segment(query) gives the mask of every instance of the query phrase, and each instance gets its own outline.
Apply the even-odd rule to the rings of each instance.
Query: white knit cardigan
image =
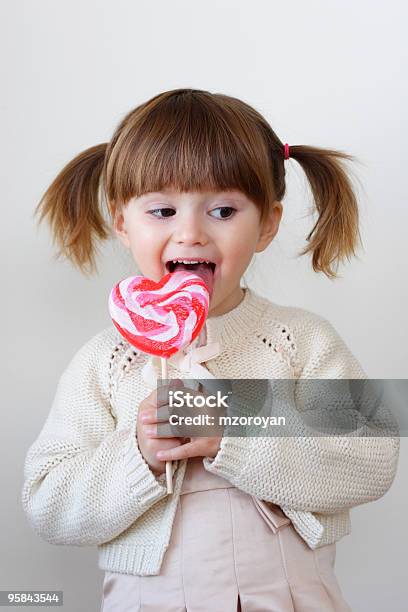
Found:
[[[168,496],[162,478],[156,478],[142,456],[137,445],[136,424],[139,403],[151,392],[140,373],[149,356],[130,346],[112,326],[96,335],[77,352],[61,377],[49,415],[38,437],[28,450],[25,462],[22,504],[28,519],[36,533],[50,543],[72,545],[99,545],[99,568],[109,571],[141,575],[158,575],[170,537],[187,461],[174,462],[174,492]],[[202,458],[205,469],[226,479],[248,494],[280,505],[306,543],[313,549],[336,541],[350,532],[349,508],[380,498],[389,489],[395,476],[399,450],[398,435],[373,437],[365,424],[352,436],[231,437],[224,434],[216,458]],[[207,342],[220,342],[222,353],[204,364],[216,378],[241,379],[341,379],[366,378],[365,373],[331,324],[321,316],[300,308],[277,305],[246,288],[242,302],[227,314],[206,319]],[[169,366],[169,378],[190,378],[187,374]],[[293,423],[300,411],[288,408]]]

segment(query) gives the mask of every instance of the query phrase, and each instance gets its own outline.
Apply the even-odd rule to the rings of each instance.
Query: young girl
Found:
[[[101,611],[209,612],[248,611],[349,611],[334,574],[335,543],[350,532],[349,508],[380,498],[390,487],[396,471],[399,443],[398,436],[232,437],[167,438],[158,436],[157,423],[164,420],[155,384],[159,373],[157,359],[132,348],[111,325],[86,343],[77,353],[61,377],[49,417],[26,456],[22,504],[32,526],[41,537],[54,544],[99,545],[99,567],[105,571]],[[81,153],[61,171],[40,202],[41,219],[47,217],[60,250],[82,270],[95,269],[95,244],[110,234],[100,201],[106,198],[113,229],[133,257],[142,274],[158,282],[167,273],[190,265],[200,275],[209,266],[213,285],[208,319],[199,338],[169,361],[169,379],[193,378],[205,372],[219,379],[283,379],[366,378],[363,370],[327,319],[304,309],[275,304],[239,284],[254,254],[266,248],[278,232],[285,189],[285,161],[294,158],[304,169],[314,196],[318,216],[303,253],[311,253],[313,269],[335,278],[337,264],[354,253],[359,238],[357,201],[342,161],[351,157],[338,151],[282,143],[265,119],[254,109],[236,98],[188,88],[159,94],[125,116],[108,144],[100,144]],[[164,461],[173,460],[173,494],[166,494]]]

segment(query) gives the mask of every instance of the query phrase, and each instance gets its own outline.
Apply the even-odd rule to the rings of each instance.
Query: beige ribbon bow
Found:
[[[191,349],[189,352],[179,351],[167,360],[168,364],[173,366],[183,373],[189,374],[192,379],[213,379],[215,378],[206,367],[200,364],[218,356],[222,350],[218,341],[200,347]],[[142,375],[145,383],[153,389],[156,387],[159,373],[161,370],[161,358],[156,356],[151,356],[142,369]]]

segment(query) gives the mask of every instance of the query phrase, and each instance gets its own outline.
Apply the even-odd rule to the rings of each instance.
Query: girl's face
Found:
[[[129,248],[137,265],[144,276],[157,281],[170,271],[166,265],[176,259],[203,259],[215,263],[214,281],[209,310],[209,316],[218,316],[227,312],[239,304],[243,296],[240,281],[255,252],[263,251],[274,237],[278,229],[282,212],[282,204],[276,200],[272,205],[268,219],[260,227],[260,213],[256,205],[241,192],[234,190],[215,192],[182,192],[166,189],[161,192],[151,192],[130,200],[124,208],[115,214],[114,229],[124,245]]]

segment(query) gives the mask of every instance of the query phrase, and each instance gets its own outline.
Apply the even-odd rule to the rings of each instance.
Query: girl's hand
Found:
[[[168,410],[164,410],[165,418],[160,418],[163,411],[167,404],[167,393],[169,388],[173,389],[178,386],[174,380],[170,384],[160,388],[160,393],[158,394],[156,389],[140,403],[137,418],[137,440],[140,452],[154,474],[158,476],[165,472],[165,461],[157,458],[157,451],[176,447],[182,444],[183,438],[176,437],[160,438],[149,435],[149,431],[152,427],[148,419],[144,420],[145,415],[156,414],[156,422],[162,422],[168,420]],[[154,426],[155,431],[158,426]]]
[[[214,458],[217,454],[220,448],[220,443],[223,436],[218,436],[214,437],[207,437],[191,438],[191,441],[180,446],[166,450],[157,451],[157,456],[160,460],[165,461],[187,459],[187,458],[200,456],[205,457],[210,457]]]
[[[164,462],[169,461],[185,459],[198,456],[209,457],[215,457],[220,447],[222,435],[208,437],[181,437],[175,439],[182,440],[178,445],[172,444],[156,450],[156,459]],[[142,418],[143,423],[147,426],[147,436],[154,440],[162,439],[166,436],[168,441],[174,440],[174,432],[177,428],[169,425],[169,407],[166,401],[162,406],[162,410],[152,407],[144,411]],[[193,416],[197,414],[197,409],[191,408],[185,406],[176,412],[185,416]],[[175,388],[182,389],[184,384],[178,378],[170,382],[169,387],[175,390]],[[215,415],[215,411],[209,408],[200,408],[199,413],[201,414],[206,413],[211,417]],[[194,426],[185,426],[178,428],[181,434],[186,433],[186,428],[190,433],[194,430]],[[191,389],[187,390],[194,396],[207,394],[201,393]],[[167,393],[168,386],[162,389]],[[176,413],[175,409],[172,409],[172,414]],[[167,418],[164,411],[164,410],[167,410]],[[201,426],[197,426],[198,432]],[[219,426],[215,429],[219,432]]]

